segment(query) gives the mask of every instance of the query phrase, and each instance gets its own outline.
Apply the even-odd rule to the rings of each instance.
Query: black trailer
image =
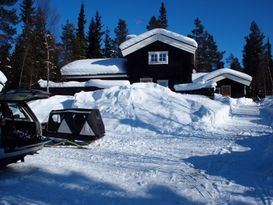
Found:
[[[43,147],[47,140],[42,136],[42,129],[40,124],[37,118],[27,104],[27,102],[33,100],[38,99],[49,98],[49,93],[37,90],[21,89],[16,89],[18,90],[13,90],[0,94],[0,167],[3,167],[10,163],[14,163],[20,160],[23,161],[25,156],[30,154],[34,154]]]
[[[48,121],[45,135],[50,137],[66,139],[66,140],[73,141],[79,140],[84,141],[91,141],[103,137],[105,134],[105,128],[103,123],[102,118],[98,109],[85,109],[76,108],[72,109],[55,110],[51,111]]]

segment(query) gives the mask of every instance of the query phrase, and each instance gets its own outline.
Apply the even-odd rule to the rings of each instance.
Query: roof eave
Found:
[[[124,48],[124,49],[121,50],[122,54],[124,57],[132,53],[157,41],[159,41],[169,45],[185,51],[190,53],[195,54],[197,47],[195,47],[191,45],[176,39],[170,37],[159,33],[160,34],[153,35],[141,41],[137,42],[134,44]]]

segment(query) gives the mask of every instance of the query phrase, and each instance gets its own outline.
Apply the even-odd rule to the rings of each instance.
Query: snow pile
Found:
[[[219,101],[230,106],[231,107],[237,106],[239,105],[244,106],[248,106],[255,105],[255,102],[250,98],[243,97],[239,98],[232,98],[228,96],[223,96],[220,94],[215,94],[215,100]]]
[[[7,81],[7,79],[5,75],[0,71],[0,91],[2,91],[3,87],[4,89],[5,84]]]
[[[207,129],[224,123],[229,117],[229,106],[218,101],[214,101],[204,96],[192,95],[183,95],[173,92],[169,89],[153,83],[136,83],[136,84],[125,86],[113,87],[108,89],[91,92],[81,92],[74,95],[73,99],[69,96],[67,102],[65,101],[65,97],[55,96],[48,99],[31,102],[29,104],[41,122],[46,122],[48,114],[52,109],[67,108],[98,108],[102,114],[103,117],[113,119],[111,123],[115,123],[120,132],[125,132],[120,124],[130,124],[137,127],[142,127],[154,132],[165,133],[171,133],[186,127],[200,129]],[[37,105],[39,105],[39,109],[36,109]]]
[[[61,68],[61,72],[62,76],[81,75],[91,75],[108,74],[112,74],[127,73],[126,66],[125,68],[126,59],[118,58],[108,58],[102,59],[104,58],[100,59],[89,59],[77,60],[70,63],[66,65]]]
[[[268,124],[270,124],[273,128],[273,97],[267,97],[262,101],[261,106],[261,111],[264,117],[268,122]]]
[[[273,147],[273,130],[264,119],[260,112],[267,109],[268,116],[272,116],[272,99],[266,99],[262,104],[257,104],[248,99],[235,99],[219,96],[214,100],[199,95],[183,95],[172,92],[168,89],[152,83],[144,84],[139,83],[131,85],[110,88],[93,92],[81,92],[72,97],[56,96],[43,100],[35,101],[28,103],[38,116],[40,121],[45,123],[49,110],[73,107],[100,108],[106,130],[106,136],[92,143],[84,149],[77,149],[70,147],[46,147],[36,155],[27,157],[24,163],[12,164],[0,173],[0,204],[95,204],[113,205],[136,204],[146,205],[155,204],[159,205],[174,204],[273,204],[273,169],[272,165]],[[209,129],[212,125],[215,129]]]
[[[49,81],[49,87],[54,88],[59,88],[64,87],[62,88],[73,87],[90,87],[105,88],[109,88],[115,86],[130,85],[130,82],[126,80],[104,80],[96,79],[92,79],[84,82],[73,81],[63,82],[55,82]],[[45,80],[40,79],[38,82],[39,86],[42,88],[46,88],[47,86],[47,81]]]

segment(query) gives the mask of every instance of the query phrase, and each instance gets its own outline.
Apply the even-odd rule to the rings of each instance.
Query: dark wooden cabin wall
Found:
[[[153,78],[154,82],[158,80],[169,80],[169,84],[172,89],[173,84],[178,83],[188,83],[192,82],[192,72],[194,65],[194,55],[177,48],[161,42],[157,41],[157,42],[151,44],[135,52],[130,54],[126,57],[127,59],[127,65],[129,77],[131,82],[139,82],[140,78],[149,77]],[[168,51],[168,64],[154,65],[149,65],[148,60],[148,51]]]

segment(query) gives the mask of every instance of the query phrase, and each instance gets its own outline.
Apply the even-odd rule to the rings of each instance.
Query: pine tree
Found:
[[[229,65],[230,69],[236,70],[238,71],[242,71],[242,68],[238,58],[236,57],[232,54],[229,54],[231,55],[227,58],[227,62]]]
[[[10,63],[10,50],[12,46],[13,40],[14,42],[13,36],[14,36],[16,32],[16,28],[15,27],[17,23],[18,19],[17,15],[16,14],[16,9],[10,7],[14,6],[17,1],[18,0],[7,0],[5,1],[1,1],[0,4],[0,34],[1,32],[0,39],[0,70],[4,72],[8,79],[10,79],[12,72],[11,66]]]
[[[167,29],[168,27],[167,11],[165,7],[165,5],[162,1],[159,11],[159,15],[157,19],[155,16],[152,16],[149,21],[147,26],[146,27],[147,30],[151,30],[156,28],[160,28]]]
[[[157,28],[159,28],[159,23],[156,17],[154,16],[152,16],[149,21],[147,26],[146,27],[147,30],[151,30]]]
[[[198,44],[198,48],[196,52],[196,67],[195,67],[197,72],[203,71],[203,69],[205,66],[206,57],[205,54],[205,48],[206,36],[204,27],[201,22],[199,18],[196,18],[194,21],[195,28],[192,30],[192,34],[190,35],[189,36],[194,39],[195,39]]]
[[[112,57],[113,51],[113,45],[112,41],[113,42],[110,36],[110,31],[108,27],[107,27],[105,31],[104,42],[104,53],[103,51],[104,57],[108,58]]]
[[[126,41],[126,38],[128,34],[128,30],[127,25],[125,20],[121,19],[119,19],[118,22],[118,24],[114,31],[115,33],[115,50],[118,54],[119,57],[123,57],[122,56],[119,49],[119,45],[125,41]]]
[[[159,28],[162,28],[167,29],[168,27],[167,12],[166,7],[165,9],[165,5],[162,1],[159,12],[160,14],[158,18]]]
[[[206,31],[200,20],[198,18],[194,20],[195,27],[192,31],[192,34],[188,36],[194,39],[195,39],[198,44],[198,48],[196,52],[196,67],[195,67],[197,72],[210,72],[213,70],[221,68],[225,65],[222,61],[223,56],[224,52],[218,51],[218,48],[216,43],[214,40],[213,36]]]
[[[210,72],[213,70],[219,69],[224,67],[224,63],[222,62],[223,54],[225,53],[224,51],[222,52],[218,51],[218,47],[215,41],[214,42],[214,38],[211,34],[207,33],[206,34],[206,44],[207,48],[206,49],[207,65],[206,70]]]
[[[271,49],[271,45],[268,38],[266,43],[263,47],[261,62],[261,70],[260,72],[262,73],[263,79],[259,84],[261,84],[261,87],[263,87],[263,91],[265,94],[266,95],[273,95],[273,78],[272,73],[273,65]]]
[[[72,61],[73,59],[73,43],[75,39],[75,28],[73,23],[71,23],[67,20],[66,24],[62,27],[61,43],[60,50],[60,57],[59,61],[61,66],[62,66]]]
[[[78,25],[76,34],[76,38],[74,39],[73,48],[73,58],[74,60],[78,59],[82,59],[86,58],[86,52],[87,46],[85,34],[84,28],[86,23],[85,16],[84,5],[82,2],[80,12],[78,18]]]
[[[101,43],[104,32],[102,30],[102,26],[103,28],[101,17],[98,11],[97,10],[95,17],[95,19],[92,17],[89,28],[88,43],[89,43],[88,47],[87,56],[89,58],[97,58],[102,57],[103,53],[102,55]]]
[[[35,60],[31,54],[32,48],[33,34],[34,22],[33,24],[35,14],[34,1],[32,0],[23,0],[22,4],[21,5],[21,20],[23,24],[22,34],[17,38],[15,50],[12,57],[12,67],[14,68],[13,77],[12,75],[13,86],[18,87],[16,86],[23,87],[29,87],[29,81],[31,72],[29,71],[33,69],[34,66],[33,63]]]
[[[254,20],[251,24],[250,29],[250,33],[249,35],[245,37],[246,43],[244,47],[243,54],[243,63],[245,70],[246,73],[252,76],[252,82],[250,91],[251,97],[255,98],[262,94],[261,93],[263,89],[262,83],[258,83],[262,81],[263,81],[263,74],[261,71],[261,57],[263,49],[263,42],[264,36],[263,34]]]

